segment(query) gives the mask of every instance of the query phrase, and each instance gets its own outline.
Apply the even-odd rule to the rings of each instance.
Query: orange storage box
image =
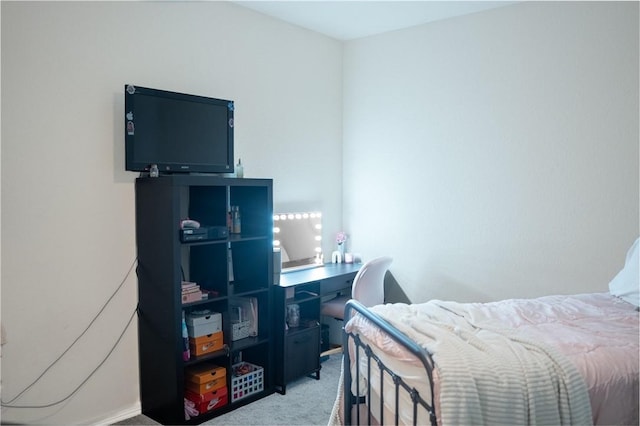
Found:
[[[225,386],[214,391],[208,392],[204,394],[199,394],[186,389],[185,393],[185,397],[189,400],[195,403],[195,408],[198,410],[199,414],[203,414],[213,410],[227,405],[228,401],[228,391],[226,386]]]
[[[192,355],[198,356],[217,351],[223,348],[223,332],[222,331],[199,337],[190,337],[189,340],[190,351]]]
[[[226,368],[209,363],[203,363],[195,366],[188,367],[185,371],[185,387],[186,389],[195,393],[203,395],[211,392],[226,386]]]

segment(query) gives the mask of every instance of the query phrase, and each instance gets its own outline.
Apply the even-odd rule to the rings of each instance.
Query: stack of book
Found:
[[[181,286],[182,292],[182,302],[183,304],[197,301],[202,300],[202,292],[199,285],[193,282],[183,281]]]

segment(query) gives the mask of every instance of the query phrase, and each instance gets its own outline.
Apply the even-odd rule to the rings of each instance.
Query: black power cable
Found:
[[[138,310],[137,305],[136,307],[122,332],[115,343],[109,351],[106,356],[98,365],[70,394],[58,401],[52,403],[41,405],[13,405],[12,402],[19,398],[27,391],[31,388],[57,363],[61,360],[64,356],[86,333],[100,316],[112,300],[123,286],[137,262],[137,257],[133,262],[120,284],[114,292],[78,337],[28,386],[9,401],[0,401],[0,406],[8,408],[47,408],[61,403],[65,401],[75,394],[97,371],[106,361],[119,343],[130,325]]]

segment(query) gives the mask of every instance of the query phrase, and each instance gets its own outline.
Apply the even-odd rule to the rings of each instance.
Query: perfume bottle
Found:
[[[243,166],[241,162],[241,160],[239,157],[238,162],[235,167],[236,177],[239,178],[243,178],[244,174],[243,170]]]
[[[236,234],[240,234],[241,232],[241,218],[239,208],[238,206],[232,206],[231,216],[232,224],[232,233]]]

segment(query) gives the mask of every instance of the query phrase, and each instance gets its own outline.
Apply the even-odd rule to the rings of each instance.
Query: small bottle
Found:
[[[188,334],[188,330],[186,325],[185,314],[183,310],[182,313],[182,326],[183,348],[183,360],[187,362],[190,358],[189,338]]]
[[[299,327],[300,323],[300,308],[298,304],[291,304],[287,306],[287,323],[289,327],[294,328]]]
[[[236,234],[240,234],[241,232],[241,218],[238,206],[232,206],[232,233]]]
[[[159,175],[159,170],[157,165],[156,164],[152,164],[150,168],[149,175],[151,177],[158,177]]]
[[[235,167],[236,177],[239,178],[243,178],[244,175],[243,170],[243,166],[241,162],[241,160],[239,157],[237,165]]]

